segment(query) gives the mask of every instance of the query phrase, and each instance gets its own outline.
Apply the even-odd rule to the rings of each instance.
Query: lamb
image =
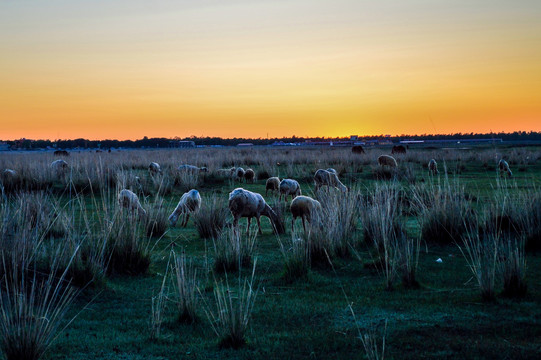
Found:
[[[382,166],[388,166],[392,168],[397,168],[397,163],[394,157],[393,157],[389,155],[380,155],[377,160],[379,165]]]
[[[291,203],[290,208],[292,215],[292,225],[291,223],[292,233],[294,230],[294,223],[297,217],[301,217],[304,231],[306,233],[305,219],[309,222],[321,211],[321,206],[320,202],[307,196],[300,195],[295,198]]]
[[[280,183],[280,179],[277,177],[271,177],[267,179],[266,184],[266,195],[264,196],[267,196],[268,192],[268,190],[271,190],[272,192],[277,191],[279,191]]]
[[[61,159],[53,161],[50,165],[51,169],[57,173],[58,174],[62,174],[66,171],[68,170],[69,166],[66,161],[65,161]]]
[[[146,215],[146,211],[141,205],[137,195],[133,192],[127,189],[122,189],[118,196],[118,200],[121,207],[128,209],[130,211],[137,211],[140,216]]]
[[[242,217],[248,217],[247,232],[248,235],[252,216],[256,217],[259,234],[262,234],[260,222],[260,216],[262,215],[269,218],[274,229],[277,231],[277,223],[279,223],[279,219],[277,214],[272,209],[265,201],[262,195],[240,188],[235,188],[229,195],[229,208],[234,219],[233,222],[233,227],[238,228],[238,220]]]
[[[242,182],[242,181],[245,176],[245,170],[241,167],[237,167],[234,173],[233,172],[234,180],[238,180],[238,181]]]
[[[435,175],[439,173],[437,167],[437,161],[436,163],[435,159],[431,159],[428,164],[429,175],[430,174]]]
[[[181,227],[186,227],[191,213],[195,213],[200,210],[201,204],[201,197],[198,191],[193,189],[183,194],[176,208],[168,218],[172,227],[175,227],[179,217],[182,215],[186,215],[181,223]]]
[[[253,183],[255,178],[255,173],[253,169],[250,168],[245,171],[244,177],[246,181],[246,183],[250,182]]]
[[[284,196],[284,200],[287,201],[287,196],[290,195],[292,199],[297,196],[301,195],[302,194],[301,189],[299,184],[296,180],[290,179],[284,179],[280,182],[279,186],[279,190],[280,194],[279,200],[281,201],[282,197],[283,194]]]
[[[208,170],[206,167],[202,167],[200,168],[193,165],[183,164],[179,166],[178,166],[177,170],[180,171],[184,171],[193,173],[204,172],[208,172]]]
[[[508,176],[511,177],[513,176],[508,163],[504,159],[500,159],[498,165],[500,173],[500,176],[502,176],[504,172],[507,172]]]
[[[151,162],[148,167],[149,172],[151,176],[153,176],[159,173],[161,173],[161,168],[159,164],[155,162]]]
[[[314,175],[315,187],[315,191],[316,191],[323,186],[331,186],[339,189],[344,192],[347,192],[347,188],[338,178],[336,170],[331,168],[326,170],[322,169],[318,169]]]

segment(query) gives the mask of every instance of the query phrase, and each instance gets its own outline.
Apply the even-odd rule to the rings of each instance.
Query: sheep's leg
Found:
[[[183,227],[186,227],[189,219],[190,215],[188,212],[186,215],[185,213],[185,221],[184,219]]]
[[[266,196],[268,195],[268,189],[266,189],[265,197]]]
[[[249,235],[250,226],[251,222],[251,217],[248,217],[247,220],[247,225],[246,234]]]
[[[256,217],[258,228],[259,234],[262,235],[262,232],[260,222],[260,217],[258,216]]]
[[[294,227],[295,217],[292,217],[291,226],[291,232],[293,235],[294,229]]]
[[[306,233],[305,218],[304,214],[303,216],[301,216],[303,227],[305,235]]]

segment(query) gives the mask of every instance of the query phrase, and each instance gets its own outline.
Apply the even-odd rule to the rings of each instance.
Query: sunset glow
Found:
[[[237,137],[330,136],[510,131],[541,131],[541,1],[468,0],[446,1],[411,0],[375,1],[354,0],[320,1],[313,0],[291,1],[56,1],[13,1],[0,3],[0,139],[41,138],[135,139],[144,137],[206,136]]]

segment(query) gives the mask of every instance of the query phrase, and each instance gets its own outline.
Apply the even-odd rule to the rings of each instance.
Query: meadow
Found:
[[[541,154],[539,147],[497,146],[458,148],[413,148],[397,156],[398,169],[381,168],[376,158],[391,151],[384,147],[366,149],[366,154],[353,154],[350,148],[222,148],[141,150],[102,152],[72,152],[64,159],[70,167],[60,173],[49,165],[60,157],[44,152],[0,153],[0,170],[13,169],[15,174],[1,173],[0,243],[2,254],[0,297],[0,349],[5,359],[171,359],[175,358],[276,359],[293,358],[376,359],[460,358],[471,359],[538,359],[541,353]],[[277,231],[266,217],[261,217],[262,235],[258,234],[255,220],[246,235],[246,219],[241,219],[238,231],[231,226],[232,217],[228,209],[228,194],[238,186],[261,194],[279,216],[283,231]],[[265,194],[265,180],[272,176],[298,180],[303,194],[319,200],[323,208],[304,232],[300,219],[291,227],[290,199],[279,201],[277,192]],[[196,188],[202,196],[201,211],[191,216],[186,228],[169,226],[168,218],[183,193]],[[314,193],[314,172],[333,167],[349,191],[325,187]],[[146,216],[121,208],[116,197],[124,187],[137,194]],[[228,169],[238,166],[255,170],[256,180],[250,184],[230,178]],[[501,176],[496,165],[501,157],[508,161],[514,176]],[[177,167],[183,163],[208,168],[207,172],[178,172]],[[439,174],[430,175],[426,164],[433,158],[438,162]],[[152,176],[147,169],[150,162],[159,162],[162,172]]]

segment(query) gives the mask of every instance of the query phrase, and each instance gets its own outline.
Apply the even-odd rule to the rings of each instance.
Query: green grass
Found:
[[[397,282],[392,291],[385,291],[382,275],[363,265],[371,260],[369,250],[361,245],[357,250],[360,260],[354,256],[333,258],[333,267],[313,267],[308,276],[297,281],[285,281],[283,277],[283,260],[278,239],[273,233],[268,218],[261,217],[263,236],[258,236],[254,256],[257,260],[256,279],[258,293],[246,337],[247,345],[239,349],[221,349],[201,306],[197,313],[199,320],[193,324],[179,323],[175,304],[169,304],[163,314],[164,320],[159,338],[152,340],[148,331],[152,296],[156,295],[161,287],[172,243],[176,250],[183,249],[198,271],[202,294],[209,303],[214,301],[214,283],[212,274],[206,274],[213,265],[212,240],[200,239],[192,221],[184,228],[170,228],[152,251],[150,267],[146,274],[135,276],[111,275],[104,288],[88,289],[80,296],[70,311],[75,314],[84,309],[63,334],[57,338],[46,355],[45,359],[176,359],[180,358],[267,359],[284,359],[327,358],[340,359],[365,358],[363,346],[357,334],[372,329],[381,334],[387,319],[386,344],[386,359],[465,358],[471,359],[538,358],[541,350],[541,258],[536,254],[526,255],[528,292],[521,301],[508,299],[500,295],[503,286],[498,282],[496,302],[483,303],[466,261],[456,245],[422,245],[416,279],[420,285],[420,289],[406,289]],[[486,169],[480,161],[462,161],[462,172],[456,175],[465,187],[465,192],[483,202],[489,200],[498,186],[508,187],[513,191],[538,189],[541,184],[541,164],[528,165],[525,172],[514,171],[514,179],[498,183],[495,169]],[[340,176],[348,187],[355,186],[365,195],[376,186],[369,165],[347,165],[345,174]],[[204,201],[215,195],[225,199],[233,188],[240,187],[265,194],[265,180],[259,180],[252,184],[226,182],[203,183],[200,189]],[[318,167],[311,163],[292,168],[299,176],[303,193],[312,196],[313,183],[307,180]],[[173,209],[183,191],[175,189],[163,199],[169,214]],[[422,163],[413,163],[417,183],[432,181]],[[96,205],[101,201],[98,195],[94,200],[85,197],[85,205],[92,217],[97,215]],[[407,222],[408,233],[416,234],[419,230],[415,215],[408,215]],[[283,243],[289,242],[291,216],[286,213],[286,234],[280,236]],[[279,176],[296,178],[281,165]],[[235,284],[239,273],[228,273],[229,284]],[[243,278],[249,277],[252,270],[250,266],[241,270]],[[457,169],[457,161],[446,161],[447,169]],[[443,161],[438,161],[440,173],[439,181],[443,181]],[[331,161],[318,166],[324,168],[337,165]],[[225,280],[225,274],[215,273],[217,281]],[[355,237],[362,236],[362,230],[358,224]],[[242,219],[239,225],[244,232],[246,220]],[[142,166],[136,173],[147,176]],[[269,195],[266,200],[272,205],[273,196]],[[62,192],[62,202],[70,195]],[[356,316],[356,322],[351,313],[350,304]],[[399,184],[409,186],[403,178]],[[260,169],[256,163],[253,167],[256,172]],[[362,166],[363,172],[354,171]]]

